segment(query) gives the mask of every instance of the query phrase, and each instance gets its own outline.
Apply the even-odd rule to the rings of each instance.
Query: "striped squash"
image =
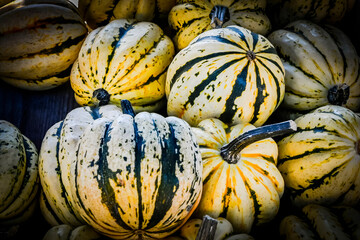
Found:
[[[173,233],[184,224],[199,203],[202,189],[202,167],[201,156],[190,126],[181,119],[173,117],[165,118],[156,113],[142,112],[133,117],[128,107],[122,107],[127,110],[121,114],[122,110],[114,105],[107,105],[97,108],[84,107],[71,111],[65,119],[46,134],[40,153],[43,166],[41,173],[44,191],[50,204],[54,205],[58,203],[57,199],[64,198],[85,223],[93,227],[96,231],[115,239],[152,239],[165,237]],[[53,181],[46,176],[50,170],[57,173]],[[59,182],[61,177],[61,187],[55,187]],[[57,162],[52,167],[50,162]],[[65,209],[65,207],[56,208],[52,209]]]
[[[161,109],[165,104],[165,82],[167,69],[174,56],[174,47],[172,42],[156,24],[148,22],[137,22],[133,20],[120,19],[115,20],[103,27],[99,27],[91,32],[86,39],[79,53],[79,56],[73,66],[70,77],[71,86],[74,91],[76,101],[83,106],[88,105],[92,106],[110,103],[116,105],[120,105],[121,99],[128,99],[132,104],[136,112],[141,110],[154,111]]]
[[[273,46],[266,38],[247,29],[237,26],[229,26],[224,28],[208,30],[197,37],[185,48],[176,54],[168,69],[165,88],[167,99],[167,113],[184,119],[193,126],[207,118],[217,118],[226,123],[234,123],[249,122],[256,126],[262,125],[283,100],[285,89],[284,76],[285,72],[282,63]]]
[[[33,215],[37,201],[37,195],[40,184],[39,182],[38,165],[38,154],[34,143],[21,133],[19,129],[9,122],[4,120],[0,120],[0,225],[13,225],[25,222],[29,218]]]
[[[103,26],[116,19],[135,19],[139,21],[154,21],[158,22],[162,20],[167,20],[168,13],[175,4],[177,0],[122,0],[118,1],[106,0],[99,1],[91,0],[79,0],[78,4],[80,13],[83,18],[92,29]]]
[[[301,213],[296,213],[286,216],[281,220],[279,230],[281,239],[287,240],[291,240],[295,239],[302,240],[329,239],[339,239],[343,240],[360,239],[360,212],[354,208],[345,206],[327,207],[315,204],[308,204],[302,208]]]
[[[296,128],[292,121],[268,125],[257,128],[248,123],[232,125],[228,125],[217,119],[214,118],[201,121],[197,127],[193,127],[193,131],[199,144],[203,163],[203,193],[198,207],[194,215],[201,218],[206,215],[208,215],[214,218],[223,217],[230,221],[234,229],[234,233],[249,233],[253,225],[257,225],[272,220],[276,215],[279,209],[280,202],[284,189],[284,181],[277,167],[278,148],[276,142],[270,137],[294,131]]]
[[[300,207],[312,203],[327,205],[334,204],[343,204],[353,206],[360,203],[360,117],[347,108],[333,105],[327,105],[319,108],[296,119],[298,131],[282,139],[278,142],[279,148],[279,163],[278,167],[284,179],[286,188],[293,204]]]
[[[360,111],[360,75],[359,58],[355,48],[348,37],[339,29],[329,25],[321,26],[306,20],[301,20],[291,23],[282,29],[277,30],[271,33],[268,38],[276,48],[285,68],[285,95],[283,103],[284,107],[300,111],[309,111],[328,104],[344,106],[354,111]]]
[[[67,0],[46,1],[26,0],[14,1],[0,8],[0,79],[16,87],[31,90],[44,90],[53,88],[62,84],[69,80],[71,67],[76,58],[82,44],[87,34],[87,29],[75,6]]]
[[[334,24],[341,21],[345,16],[348,12],[352,10],[357,0],[310,0],[306,1],[292,0],[272,0],[268,1],[268,5],[267,12],[272,22],[277,27],[282,27],[287,24],[293,21],[302,19],[306,19],[317,23],[321,22],[325,22]]]
[[[265,13],[266,5],[266,0],[252,0],[248,1],[230,0],[179,0],[169,13],[168,19],[170,27],[174,30],[175,34],[174,38],[173,38],[175,46],[180,50],[187,46],[196,36],[210,29],[224,27],[232,25],[239,25],[259,34],[265,35],[271,30],[271,24],[269,19]]]

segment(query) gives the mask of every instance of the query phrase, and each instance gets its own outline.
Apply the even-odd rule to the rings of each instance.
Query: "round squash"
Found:
[[[74,64],[71,73],[70,80],[72,88],[74,91],[76,101],[82,106],[92,106],[108,104],[120,105],[121,99],[128,99],[132,104],[136,112],[141,111],[155,111],[161,109],[165,104],[165,82],[167,69],[175,53],[172,41],[163,32],[160,27],[153,23],[147,22],[137,22],[134,20],[118,19],[113,21],[105,26],[97,28],[90,33],[86,39],[79,53],[79,57]]]
[[[86,107],[71,111],[64,120],[47,133],[40,152],[42,159],[42,183],[47,186],[44,191],[48,199],[58,199],[65,195],[75,212],[79,214],[82,220],[99,232],[114,239],[148,239],[163,238],[170,235],[183,225],[199,203],[202,190],[202,164],[199,149],[190,127],[184,120],[174,117],[165,118],[156,113],[142,112],[135,116],[129,107],[129,101],[122,100],[123,105],[122,110],[114,105],[106,105],[99,108],[92,108]],[[53,181],[57,183],[62,179],[62,189],[54,186],[46,178],[46,173],[51,171],[59,173]],[[50,162],[54,162],[58,165],[50,166]],[[53,204],[58,202],[54,200]]]
[[[257,225],[272,220],[276,215],[279,209],[280,202],[284,189],[284,181],[277,167],[278,148],[276,142],[270,137],[294,131],[296,128],[291,121],[284,122],[257,128],[248,123],[234,125],[230,126],[217,119],[214,118],[201,121],[193,130],[200,148],[203,164],[203,193],[198,207],[195,212],[196,216],[201,217],[208,215],[214,218],[223,217],[230,221],[234,229],[234,233],[249,233],[253,225]]]
[[[273,0],[268,2],[267,12],[272,22],[277,27],[282,27],[290,22],[302,19],[306,19],[316,23],[323,22],[334,24],[341,21],[350,10],[352,10],[357,0],[343,0],[339,1],[319,0],[304,1],[292,0]]]
[[[0,8],[0,79],[14,86],[29,90],[44,90],[53,88],[62,84],[69,80],[70,72],[72,65],[76,59],[79,51],[88,31],[84,22],[80,16],[75,6],[67,0],[46,1],[30,0],[22,0],[20,1],[14,1]]]
[[[104,0],[100,1],[90,0],[79,0],[79,12],[83,18],[92,29],[108,24],[111,21],[117,19],[135,19],[139,21],[154,21],[167,20],[168,13],[175,4],[176,0],[130,0],[124,0],[116,1]]]
[[[37,195],[40,184],[39,182],[38,165],[38,154],[34,143],[21,133],[19,129],[9,122],[4,120],[0,120],[0,225],[12,225],[24,222],[33,215],[37,201]]]
[[[360,203],[360,117],[347,108],[333,105],[327,105],[319,108],[296,119],[295,121],[298,128],[297,132],[285,137],[278,142],[279,148],[279,163],[278,167],[284,179],[286,188],[293,205],[300,207],[312,203],[325,205],[336,204],[342,204],[352,206]]]
[[[326,207],[316,204],[308,204],[302,208],[301,212],[286,216],[281,220],[279,230],[281,239],[290,240],[297,239],[301,240],[320,239],[339,239],[343,240],[358,239],[360,238],[360,212],[354,208],[344,206]]]
[[[181,0],[173,7],[169,13],[168,20],[170,26],[176,33],[173,39],[176,47],[180,50],[187,46],[193,39],[201,33],[214,28],[219,28],[234,25],[238,25],[248,29],[256,33],[264,35],[270,31],[271,27],[270,21],[265,13],[266,5],[266,0],[253,0],[247,1],[229,0],[231,1],[223,0]]]
[[[249,122],[256,126],[262,125],[283,100],[285,89],[284,76],[285,72],[282,63],[273,46],[266,38],[247,29],[237,26],[229,26],[224,28],[208,30],[194,39],[191,44],[176,54],[168,69],[165,88],[167,99],[167,113],[184,119],[193,126],[197,125],[200,121],[209,118],[216,118],[228,124],[233,123]]]
[[[359,58],[355,48],[348,37],[339,29],[329,25],[321,26],[306,20],[301,20],[291,23],[282,29],[277,30],[271,33],[268,38],[276,48],[285,68],[285,95],[283,103],[284,107],[300,111],[309,111],[328,104],[344,106],[354,111],[360,111],[360,75]]]

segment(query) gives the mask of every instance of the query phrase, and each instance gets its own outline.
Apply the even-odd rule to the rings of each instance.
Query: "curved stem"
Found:
[[[283,122],[264,126],[253,129],[242,134],[221,148],[220,153],[224,160],[231,164],[237,163],[240,159],[240,152],[247,146],[257,141],[268,138],[282,135],[291,133],[296,131],[297,129],[296,123],[292,119],[287,121]]]
[[[337,105],[342,106],[340,105],[346,104],[347,100],[349,99],[350,93],[350,87],[345,83],[340,84],[336,85],[329,89],[327,97],[330,104]]]
[[[128,114],[132,116],[133,117],[135,117],[135,112],[129,100],[125,99],[124,99],[122,100],[121,101],[121,107],[124,114]]]
[[[230,12],[228,8],[228,7],[223,6],[219,5],[215,5],[211,11],[209,15],[211,22],[210,24],[212,28],[221,28],[225,22],[229,20],[230,18]]]

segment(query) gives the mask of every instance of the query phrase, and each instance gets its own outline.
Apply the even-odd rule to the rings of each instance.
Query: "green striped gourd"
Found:
[[[296,128],[293,121],[279,123],[272,125],[268,125],[257,128],[248,123],[243,123],[230,126],[217,119],[214,118],[201,121],[197,127],[193,127],[193,131],[197,139],[200,149],[203,162],[203,193],[198,207],[194,214],[201,218],[206,215],[208,215],[214,218],[223,217],[230,221],[234,229],[234,233],[249,233],[253,225],[261,224],[272,220],[276,215],[279,209],[280,201],[284,191],[284,181],[277,167],[278,148],[276,143],[271,137],[294,131]]]
[[[239,25],[259,34],[265,35],[271,30],[271,24],[269,19],[265,13],[266,5],[266,0],[253,0],[247,1],[229,0],[179,0],[169,13],[168,19],[170,27],[174,30],[175,34],[174,38],[173,38],[175,46],[180,50],[187,46],[193,39],[201,33],[214,28],[219,28],[234,25]]]
[[[217,118],[226,123],[234,123],[249,122],[256,126],[262,125],[283,100],[285,89],[284,76],[285,72],[282,63],[273,46],[266,38],[247,29],[234,25],[223,28],[208,30],[198,36],[185,48],[176,54],[168,69],[165,88],[167,99],[167,113],[184,119],[193,126],[206,118]]]
[[[272,22],[277,27],[282,27],[287,24],[293,21],[302,19],[306,19],[317,23],[321,22],[325,22],[334,24],[341,21],[345,16],[348,12],[352,10],[357,0],[343,0],[339,1],[335,0],[310,0],[306,1],[292,0],[272,0],[268,1],[268,5],[267,12]]]
[[[54,226],[49,229],[45,234],[42,240],[91,240],[100,239],[103,237],[98,233],[94,230],[94,229],[87,225],[82,225],[77,227],[73,227],[69,225],[63,224],[55,226]]]
[[[71,67],[76,58],[82,44],[87,34],[87,29],[75,6],[67,0],[46,1],[26,0],[14,1],[0,8],[0,79],[14,86],[29,90],[44,90],[53,88],[62,84],[69,80]]]
[[[40,174],[45,195],[54,209],[70,212],[69,208],[80,217],[80,221],[92,226],[96,231],[115,239],[150,239],[166,237],[177,230],[190,216],[195,209],[199,202],[202,190],[202,165],[200,153],[190,127],[184,120],[174,117],[165,118],[156,113],[142,112],[133,117],[127,104],[122,110],[114,105],[106,105],[98,108],[83,107],[71,111],[64,120],[50,128],[43,141],[40,153],[41,169]],[[67,206],[56,206],[64,196]]]
[[[90,0],[79,0],[79,12],[83,18],[92,29],[103,26],[116,19],[135,19],[139,21],[156,21],[156,22],[165,20],[166,22],[168,13],[175,4],[177,0],[135,0],[137,1],[129,0],[122,0],[118,1],[104,0],[100,1]]]
[[[40,184],[39,182],[38,165],[38,155],[36,147],[33,142],[21,133],[19,129],[9,122],[4,120],[0,120],[0,225],[13,225],[25,222],[26,220],[32,216],[36,208],[38,201],[37,195]]]
[[[344,106],[354,111],[360,111],[360,76],[359,57],[354,46],[348,37],[339,29],[333,26],[327,25],[321,26],[306,20],[300,20],[291,23],[282,29],[277,30],[271,33],[268,38],[276,48],[285,68],[285,94],[283,106],[290,109],[301,111],[309,111],[328,104]]]
[[[121,99],[128,99],[132,104],[136,112],[141,110],[154,111],[159,110],[165,103],[165,82],[167,69],[174,56],[174,47],[172,41],[163,32],[160,27],[153,23],[147,22],[137,22],[134,20],[118,19],[111,22],[105,26],[97,28],[91,32],[86,39],[79,53],[79,57],[74,64],[71,73],[70,79],[72,88],[74,91],[76,101],[83,106],[88,105],[92,106],[110,103],[120,105]]]
[[[354,206],[360,202],[360,117],[347,108],[333,105],[328,105],[319,108],[296,119],[298,128],[297,132],[289,135],[278,142],[279,148],[279,163],[278,167],[283,176],[288,194],[293,204],[300,207],[312,203],[328,205],[333,204],[342,204]]]
[[[279,230],[281,239],[290,240],[296,239],[301,240],[330,239],[339,239],[343,240],[360,239],[360,212],[355,208],[344,206],[339,206],[327,207],[316,204],[308,204],[302,208],[301,212],[286,216],[280,222]]]

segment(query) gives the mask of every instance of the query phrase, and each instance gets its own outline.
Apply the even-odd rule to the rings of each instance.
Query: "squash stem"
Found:
[[[227,6],[215,5],[211,11],[209,15],[211,22],[210,24],[212,28],[221,28],[225,22],[227,22],[230,18],[230,12]]]
[[[122,100],[121,101],[121,107],[124,114],[128,114],[132,116],[133,117],[135,117],[135,112],[129,100],[125,99],[124,99]]]
[[[328,98],[329,103],[334,105],[338,105],[340,106],[346,104],[348,99],[349,99],[350,93],[350,87],[345,83],[341,84],[336,85],[329,89],[327,98]]]
[[[110,99],[110,95],[105,89],[101,88],[98,89],[97,89],[93,92],[93,96],[92,96],[95,101],[93,102],[99,106],[105,105],[109,103]]]
[[[259,127],[255,129],[248,131],[242,134],[233,140],[229,143],[225,145],[220,149],[220,153],[223,159],[229,163],[233,164],[237,163],[240,159],[240,152],[247,146],[257,141],[268,138],[282,135],[291,133],[296,131],[297,129],[296,123],[292,120],[282,122],[268,125]]]

